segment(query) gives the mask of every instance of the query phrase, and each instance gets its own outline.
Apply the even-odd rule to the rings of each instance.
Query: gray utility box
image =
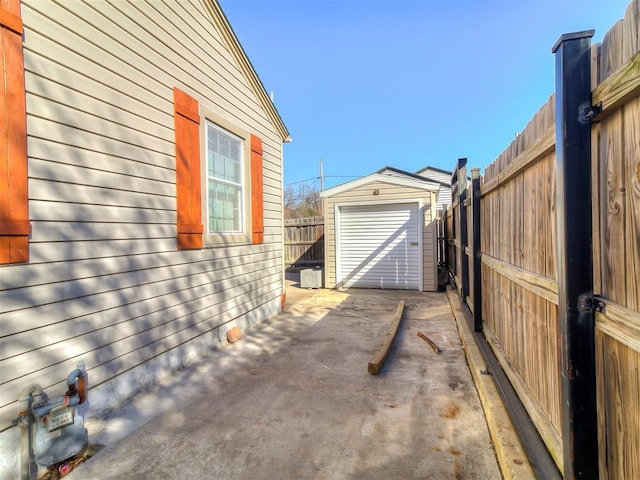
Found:
[[[308,268],[300,270],[300,288],[322,288],[323,278],[323,270],[321,266],[317,266],[313,268]]]

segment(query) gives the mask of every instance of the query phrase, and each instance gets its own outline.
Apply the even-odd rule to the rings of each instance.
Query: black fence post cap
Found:
[[[589,38],[593,37],[595,33],[595,29],[586,30],[577,32],[569,33],[561,35],[557,41],[552,48],[552,53],[556,53],[557,50],[563,42],[571,40],[575,40],[585,38]]]

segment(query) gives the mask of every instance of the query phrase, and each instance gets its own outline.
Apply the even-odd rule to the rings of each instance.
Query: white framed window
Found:
[[[215,115],[204,112],[203,131],[203,165],[202,174],[204,209],[203,207],[204,244],[223,244],[251,243],[251,227],[249,223],[251,218],[250,187],[250,139],[248,134]]]
[[[244,215],[244,189],[243,140],[217,126],[210,121],[206,120],[206,165],[207,178],[206,182],[207,222],[207,234],[224,233],[244,233],[243,219]]]

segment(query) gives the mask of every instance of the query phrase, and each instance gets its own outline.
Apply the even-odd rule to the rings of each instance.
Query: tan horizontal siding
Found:
[[[34,269],[40,268],[36,264],[44,264],[41,268],[58,268],[55,266],[51,267],[50,263],[76,261],[84,261],[88,259],[99,259],[107,257],[113,257],[152,254],[158,254],[175,250],[177,240],[173,237],[162,239],[154,239],[152,243],[145,239],[112,240],[108,242],[82,241],[75,241],[35,243],[31,245],[30,260]]]
[[[252,252],[247,252],[247,246],[222,247],[214,247],[186,252],[182,255],[175,255],[174,251],[132,255],[124,255],[126,250],[114,250],[111,257],[78,260],[70,264],[66,262],[30,265],[27,270],[22,265],[4,266],[0,278],[0,291],[36,285],[43,285],[58,282],[63,282],[96,277],[102,280],[108,275],[122,274],[126,275],[130,272],[153,270],[154,278],[160,270],[183,266],[193,272],[213,270],[224,270],[235,264],[242,264],[243,258],[250,261],[255,254],[257,259],[267,259],[276,260],[282,254],[278,245],[263,244],[250,247]],[[73,242],[64,242],[70,245],[77,245]]]
[[[135,2],[133,7],[116,4],[112,6],[105,3],[97,3],[91,7],[101,12],[105,18],[114,19],[128,28],[122,30],[122,40],[113,44],[115,55],[128,62],[131,54],[127,50],[130,41],[146,49],[150,57],[148,68],[159,74],[159,79],[164,83],[173,78],[179,78],[183,72],[189,72],[192,76],[190,87],[204,99],[215,99],[217,106],[227,112],[232,113],[237,117],[244,117],[245,126],[255,125],[256,120],[265,127],[269,124],[266,115],[255,101],[246,81],[242,82],[238,78],[231,82],[220,71],[216,55],[207,55],[202,50],[202,45],[207,45],[199,30],[191,35],[185,34],[184,25],[180,17],[167,13],[165,4],[161,2]],[[159,43],[164,43],[161,54],[156,54],[154,50]],[[127,18],[132,20],[131,24],[126,23]],[[94,27],[87,27],[93,31]],[[214,57],[206,61],[207,57]],[[172,41],[166,42],[169,37]]]
[[[249,275],[231,273],[213,283],[209,277],[201,279],[190,277],[184,278],[181,302],[169,306],[163,301],[161,281],[150,286],[159,286],[159,295],[145,300],[153,310],[137,317],[118,320],[106,305],[111,304],[119,305],[119,300],[110,300],[105,297],[119,297],[129,299],[132,305],[136,305],[134,292],[121,289],[103,294],[106,299],[102,305],[91,306],[95,308],[101,308],[102,314],[98,315],[94,312],[84,314],[60,324],[55,325],[57,331],[50,327],[29,331],[22,337],[23,341],[18,346],[8,338],[0,338],[0,344],[6,357],[0,361],[0,384],[28,375],[32,371],[40,370],[47,367],[52,359],[62,360],[77,355],[84,355],[94,349],[127,338],[133,343],[139,341],[134,337],[138,333],[162,326],[162,330],[156,330],[154,335],[166,336],[174,330],[178,330],[182,321],[192,321],[188,317],[202,310],[215,311],[219,314],[235,305],[232,300],[248,293],[247,289],[253,287],[257,290],[264,287],[271,288],[278,280],[278,267],[272,266],[262,270],[258,270]],[[178,309],[178,305],[186,304],[187,308]],[[194,281],[193,288],[184,287]],[[224,323],[224,317],[219,316],[220,324]],[[176,315],[181,310],[184,315]],[[143,291],[141,295],[148,294]],[[103,300],[97,299],[96,303]]]
[[[27,382],[58,387],[80,357],[88,364],[91,387],[118,379],[132,369],[156,360],[173,369],[181,365],[157,359],[168,354],[181,358],[196,345],[217,343],[219,327],[243,318],[262,319],[273,313],[282,292],[282,140],[223,37],[216,29],[203,2],[64,2],[23,0],[29,168],[29,204],[31,225],[30,264],[0,266],[0,431],[5,430],[16,413],[15,395]],[[195,251],[176,250],[176,187],[173,100],[173,87],[178,87],[196,98],[201,107],[263,140],[265,244],[208,247]]]
[[[113,191],[113,197],[118,198],[118,191],[138,192],[169,197],[175,197],[175,184],[156,180],[148,179],[143,176],[135,176],[131,174],[117,173],[104,170],[98,170],[59,163],[46,160],[35,159],[30,159],[30,174],[31,178],[47,180],[59,184],[53,188],[63,188],[63,184],[72,184],[107,188]],[[68,153],[74,152],[70,148]]]
[[[58,102],[40,97],[36,98],[28,91],[27,96],[27,107],[30,116],[36,117],[58,123],[64,126],[73,128],[77,135],[87,133],[96,135],[112,141],[130,144],[151,152],[163,154],[169,157],[175,155],[175,147],[168,133],[164,138],[159,136],[161,129],[153,129],[152,134],[138,130],[144,125],[139,125],[134,118],[127,119],[122,112],[118,121],[107,120],[92,114],[86,113]],[[118,123],[128,121],[132,123]]]
[[[171,156],[173,164],[169,167],[161,166],[169,156],[165,155],[157,155],[151,158],[158,161],[154,164],[141,162],[138,158],[128,158],[107,153],[85,149],[79,155],[77,146],[73,144],[59,143],[31,136],[28,139],[28,148],[30,159],[34,160],[54,162],[58,165],[66,165],[83,168],[82,172],[89,170],[103,171],[123,175],[130,176],[134,175],[141,180],[150,180],[168,183],[175,186],[175,159]],[[37,177],[37,170],[30,177]],[[71,179],[64,179],[68,183],[73,183]],[[175,197],[175,190],[170,195]],[[86,180],[80,183],[88,183]]]
[[[160,152],[142,148],[134,144],[113,139],[97,133],[79,130],[60,122],[38,117],[28,114],[27,119],[27,128],[29,139],[34,137],[58,144],[67,145],[74,149],[73,157],[80,159],[85,155],[91,156],[96,152],[119,158],[129,159],[142,164],[154,165],[158,168],[175,169],[175,152],[171,154],[164,154]],[[133,169],[130,173],[134,175]]]
[[[103,222],[111,224],[115,223],[158,224],[175,224],[175,210],[165,210],[107,205],[97,205],[61,202],[40,201],[32,200],[29,205],[30,209],[30,215],[34,221],[59,222],[77,222],[90,223],[93,219],[98,218]]]
[[[72,283],[68,286],[64,284],[48,289],[41,287],[32,287],[21,295],[19,301],[11,301],[13,309],[0,315],[3,323],[3,334],[0,338],[9,343],[16,340],[8,336],[60,322],[71,322],[77,318],[86,317],[85,321],[92,323],[103,321],[100,314],[94,319],[92,315],[108,311],[112,314],[114,309],[120,309],[122,318],[130,318],[153,311],[158,305],[159,301],[164,308],[174,303],[182,303],[182,297],[196,295],[199,290],[205,295],[227,287],[223,282],[216,282],[218,278],[224,279],[231,275],[243,277],[265,266],[257,263],[250,270],[242,271],[240,261],[235,271],[224,275],[217,270],[204,273],[153,281],[152,273],[143,272],[144,279],[138,284],[96,293],[90,289],[83,289],[81,284]],[[230,291],[227,295],[234,293]]]
[[[200,317],[200,311],[182,318],[184,323],[175,325],[177,331],[165,334],[166,326],[162,325],[157,326],[150,322],[151,328],[141,333],[86,352],[76,350],[76,345],[70,352],[67,348],[67,354],[76,355],[68,357],[60,362],[3,384],[0,390],[0,421],[5,424],[13,417],[18,406],[15,401],[15,391],[20,389],[25,381],[38,383],[45,387],[59,377],[60,370],[73,368],[73,360],[78,356],[82,356],[89,366],[89,378],[93,388],[134,367],[200,336],[205,334],[225,322],[246,314],[254,308],[258,308],[281,292],[281,284],[276,282],[271,285],[261,287],[254,292],[250,299],[241,294],[231,299],[223,306],[215,305],[211,307],[213,311],[202,312]],[[89,340],[89,347],[96,343]],[[99,334],[94,338],[102,338]],[[250,293],[247,289],[244,294]],[[217,307],[225,309],[221,311]]]
[[[148,224],[143,227],[140,223],[135,224],[117,223],[68,223],[64,225],[54,222],[46,222],[32,221],[31,228],[31,242],[40,242],[82,241],[86,240],[103,241],[136,238],[144,238],[149,239],[175,237],[175,224]]]
[[[332,196],[328,199],[330,203],[354,202],[361,201],[370,201],[372,203],[391,200],[395,200],[429,198],[429,193],[423,190],[389,184],[381,182],[373,182]],[[374,196],[373,191],[377,189],[379,194]]]
[[[39,200],[60,203],[76,203],[95,204],[158,210],[171,210],[175,213],[176,200],[174,195],[160,195],[153,192],[129,191],[106,187],[76,184],[67,182],[62,189],[60,183],[47,179],[31,178],[28,183],[30,199],[34,202]]]

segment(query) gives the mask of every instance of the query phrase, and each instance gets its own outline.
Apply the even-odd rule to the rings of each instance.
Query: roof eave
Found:
[[[371,182],[378,181],[386,183],[411,187],[427,191],[439,191],[440,185],[436,182],[432,182],[426,179],[404,178],[378,173],[377,172],[340,185],[338,185],[320,192],[320,197],[328,197],[364,185]]]
[[[229,21],[217,0],[204,0],[206,7],[210,10],[211,16],[223,37],[227,42],[237,60],[239,65],[273,124],[276,128],[281,138],[284,143],[291,142],[292,140],[289,132],[277,109],[268,94],[256,71],[243,48],[234,31]]]

